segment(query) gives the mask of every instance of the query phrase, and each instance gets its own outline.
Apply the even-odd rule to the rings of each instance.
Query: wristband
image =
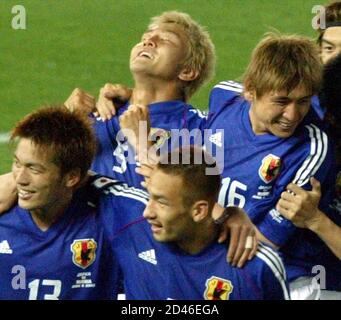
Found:
[[[226,207],[220,217],[214,220],[214,223],[218,225],[222,225],[231,215],[233,212],[232,210],[228,210],[232,208],[230,207]]]

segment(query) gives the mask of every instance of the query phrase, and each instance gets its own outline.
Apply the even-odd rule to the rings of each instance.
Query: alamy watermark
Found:
[[[12,7],[11,12],[13,15],[11,22],[11,25],[12,29],[17,30],[26,30],[27,25],[26,22],[27,22],[26,9],[23,5],[16,5]]]
[[[191,160],[194,164],[207,164],[206,171],[206,175],[212,175],[221,174],[223,170],[224,160],[224,129],[220,129],[213,131],[209,129],[202,130],[198,129],[172,129],[168,131],[160,129],[160,135],[154,135],[148,134],[147,121],[139,121],[138,133],[131,129],[121,129],[116,136],[117,147],[113,153],[116,164],[113,168],[114,172],[123,173],[127,170],[127,164],[135,164],[144,163],[155,164],[160,161],[163,164],[168,164],[169,158],[161,156],[171,152],[170,164],[180,164],[179,154],[173,151],[180,149],[182,156],[182,164],[189,164]],[[202,148],[207,152],[195,154],[195,158],[190,160],[188,147],[191,145]],[[136,158],[136,153],[139,155],[138,162]],[[136,148],[138,152],[134,153]]]
[[[312,13],[315,14],[315,15],[312,20],[312,25],[313,29],[317,30],[321,29],[322,30],[326,29],[326,10],[324,6],[322,5],[315,5],[312,9]]]
[[[11,25],[14,30],[26,30],[26,19],[27,21],[26,8],[22,5],[16,5],[12,7],[11,12],[14,15],[11,22]],[[326,22],[325,7],[322,5],[315,5],[312,9],[312,13],[316,15],[313,17],[311,25],[312,25],[313,29],[317,30],[322,29],[322,30],[326,29]]]

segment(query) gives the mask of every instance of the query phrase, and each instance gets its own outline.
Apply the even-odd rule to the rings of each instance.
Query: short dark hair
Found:
[[[326,8],[325,9],[325,16],[326,28],[336,23],[341,23],[341,1],[335,1],[324,7]],[[318,31],[319,31],[319,35],[317,41],[318,44],[321,45],[323,36],[325,32],[326,29],[323,29],[319,28]]]
[[[156,168],[167,174],[182,177],[183,185],[183,203],[187,208],[193,205],[196,201],[203,200],[207,200],[212,206],[217,201],[222,178],[220,177],[216,162],[212,156],[211,156],[201,148],[193,146],[189,146],[177,149],[161,156],[159,163],[158,163]],[[206,169],[211,168],[209,175]],[[175,164],[174,159],[178,160]]]
[[[341,54],[340,54],[325,65],[323,75],[323,81],[322,88],[319,95],[320,103],[322,106],[326,108],[325,120],[328,124],[329,132],[339,146],[341,146]]]
[[[79,169],[82,179],[89,169],[95,154],[96,146],[96,141],[90,121],[87,117],[76,112],[71,112],[63,106],[57,106],[53,107],[49,106],[38,110],[28,115],[18,122],[12,132],[11,137],[12,142],[16,138],[26,138],[31,140],[37,145],[53,152],[53,162],[60,168],[62,176],[74,169]]]

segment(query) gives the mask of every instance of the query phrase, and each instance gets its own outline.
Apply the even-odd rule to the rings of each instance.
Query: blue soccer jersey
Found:
[[[100,221],[104,227],[106,236],[111,243],[117,233],[131,223],[143,218],[143,212],[148,201],[149,197],[148,193],[140,189],[134,187],[130,187],[125,183],[98,175],[93,178],[92,184],[92,192],[97,200],[98,211],[100,212]]]
[[[167,299],[186,300],[243,300],[247,299],[258,300],[285,299],[289,298],[285,277],[285,270],[280,258],[273,250],[261,244],[255,258],[247,263],[243,268],[231,267],[226,261],[226,245],[214,243],[195,256],[187,254],[172,243],[161,243],[154,240],[149,223],[145,220],[140,219],[120,231],[114,239],[114,249],[124,274],[125,291],[127,299],[140,299],[144,300],[151,299],[163,300]]]
[[[333,197],[333,188],[335,176],[333,153],[327,136],[320,126],[314,113],[309,113],[304,121],[297,129],[294,135],[286,139],[279,138],[271,134],[255,135],[252,129],[249,115],[250,103],[242,97],[242,87],[238,84],[230,81],[218,84],[212,91],[210,98],[210,116],[208,122],[208,126],[212,131],[205,144],[211,148],[213,153],[222,154],[218,161],[223,170],[223,179],[219,199],[221,205],[236,205],[244,208],[263,235],[275,244],[281,247],[284,257],[290,281],[300,276],[311,276],[313,266],[318,265],[325,266],[328,280],[327,286],[330,290],[341,289],[341,265],[324,243],[314,234],[308,230],[296,228],[290,221],[283,218],[275,208],[281,194],[289,183],[293,182],[306,189],[311,189],[309,179],[313,176],[321,182],[323,196],[319,205],[323,211],[327,211]],[[224,129],[223,133],[219,130]]]
[[[151,134],[153,141],[157,141],[156,143],[161,152],[165,152],[173,149],[181,145],[192,144],[196,143],[201,144],[201,130],[204,126],[206,119],[202,112],[181,101],[166,101],[149,105],[149,112],[151,124]],[[120,128],[118,117],[129,107],[127,105],[119,110],[118,116],[104,122],[99,119],[94,120],[94,128],[96,133],[98,146],[97,153],[91,169],[96,172],[127,183],[128,185],[140,188],[143,177],[136,173],[135,154],[131,147],[123,138],[123,136],[119,134]],[[186,137],[176,130],[186,129],[192,133],[188,140],[179,137]]]
[[[324,119],[326,111],[326,109],[320,104],[319,99],[317,96],[313,96],[312,100],[311,101],[311,105],[313,109],[316,113],[317,115],[320,119]]]
[[[117,283],[120,277],[118,265],[113,257],[111,245],[106,238],[98,210],[88,201],[90,197],[88,192],[85,188],[76,192],[69,207],[63,216],[46,231],[43,231],[37,227],[28,211],[16,206],[8,212],[0,216],[0,299],[21,300],[29,300],[86,299],[109,299],[116,298]]]

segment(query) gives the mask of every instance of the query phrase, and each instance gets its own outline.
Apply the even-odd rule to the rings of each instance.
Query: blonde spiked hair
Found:
[[[184,99],[187,100],[204,84],[211,80],[214,74],[216,57],[214,45],[207,31],[187,14],[182,12],[174,11],[167,11],[158,16],[152,18],[148,29],[153,29],[161,24],[175,24],[181,27],[185,32],[189,41],[188,52],[185,60],[182,65],[182,68],[190,68],[198,72],[198,77],[191,81],[186,82],[183,88]]]

